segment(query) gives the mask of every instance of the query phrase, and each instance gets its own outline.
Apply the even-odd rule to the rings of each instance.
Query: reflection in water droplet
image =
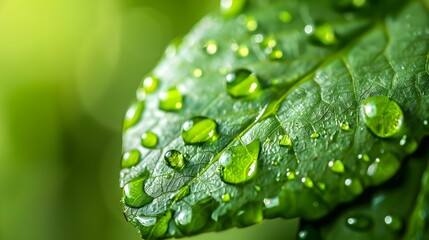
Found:
[[[137,124],[141,117],[143,111],[145,107],[145,105],[143,101],[138,101],[131,104],[126,113],[123,123],[123,129],[125,130],[129,128],[135,126],[133,125]]]
[[[312,188],[314,185],[312,180],[308,177],[305,177],[301,178],[301,181],[304,185],[305,186],[308,188]]]
[[[428,124],[428,120],[424,120],[423,123],[426,127]]]
[[[220,3],[220,7],[222,14],[226,17],[230,17],[235,16],[241,12],[245,5],[247,1],[248,0],[221,0]]]
[[[226,85],[227,93],[232,96],[238,98],[242,97],[246,97],[255,95],[261,90],[261,86],[259,82],[258,78],[255,74],[248,70],[244,69],[239,69],[229,73],[226,77]]]
[[[217,127],[217,123],[213,120],[207,117],[197,116],[198,117],[193,117],[185,122],[182,126],[182,135],[183,141],[187,144],[195,144],[202,143],[208,141],[214,141],[218,138]]]
[[[341,129],[344,131],[349,131],[350,130],[350,126],[348,122],[346,121],[344,122],[342,122],[341,125]]]
[[[151,131],[149,131],[147,132],[142,134],[141,139],[141,143],[143,147],[149,148],[153,148],[157,145],[158,141],[158,138],[156,134]]]
[[[222,202],[228,202],[232,199],[231,198],[229,193],[226,193],[221,196]]]
[[[344,171],[344,167],[343,163],[339,160],[335,160],[334,162],[333,160],[328,163],[329,168],[334,172],[339,173],[343,173]]]
[[[147,194],[144,190],[144,183],[147,178],[147,176],[132,181],[128,183],[124,186],[123,191],[124,202],[127,206],[137,208],[141,207],[148,204],[153,201],[153,198]]]
[[[384,223],[389,227],[391,231],[396,232],[400,232],[402,230],[403,226],[402,220],[399,218],[394,216],[388,215],[384,217]]]
[[[161,110],[168,111],[172,111],[179,110],[182,108],[183,102],[183,97],[182,95],[177,88],[174,87],[165,92],[162,92],[159,96],[159,107]]]
[[[287,134],[283,134],[285,135],[281,135],[278,137],[279,143],[279,145],[282,146],[288,147],[292,146],[292,141],[291,137]]]
[[[286,11],[281,11],[278,16],[279,20],[284,23],[288,23],[291,22],[292,18],[292,16],[290,12]]]
[[[218,45],[216,41],[212,40],[209,40],[205,43],[204,48],[207,54],[212,55],[213,55],[217,52],[218,48]]]
[[[359,216],[355,216],[347,218],[346,223],[348,227],[354,230],[360,231],[364,231],[369,229],[373,227],[373,221],[369,217],[361,215],[357,215]]]
[[[220,160],[221,164],[220,173],[221,178],[224,182],[232,184],[237,184],[244,183],[250,180],[256,176],[257,170],[257,162],[259,154],[260,148],[260,144],[259,140],[256,140],[247,145],[240,145],[234,146],[230,148],[225,152],[221,155]]]
[[[377,96],[373,97],[370,97],[364,100],[363,100],[361,113],[365,122],[367,126],[373,133],[379,137],[385,138],[390,137],[400,132],[403,124],[403,114],[401,109],[398,104],[394,101],[385,96]]]
[[[140,157],[141,155],[139,151],[135,149],[133,150],[132,150],[123,154],[122,160],[121,164],[122,168],[128,168],[134,166],[140,161]]]
[[[164,156],[165,161],[168,166],[176,170],[182,170],[185,165],[185,159],[182,154],[182,153],[176,150],[170,150],[166,152]]]

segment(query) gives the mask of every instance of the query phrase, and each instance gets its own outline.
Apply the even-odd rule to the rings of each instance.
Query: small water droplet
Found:
[[[187,144],[195,144],[202,143],[207,141],[211,141],[211,142],[216,140],[218,136],[217,129],[217,123],[213,120],[207,117],[197,116],[198,117],[193,117],[185,122],[182,126],[182,135],[183,141]]]
[[[262,38],[264,39],[260,42],[260,46],[262,50],[263,49],[265,53],[270,53],[272,50],[277,44],[277,42],[274,36],[270,35],[269,36]]]
[[[222,202],[229,202],[231,199],[231,197],[229,193],[226,193],[222,195],[221,198]]]
[[[332,171],[338,173],[343,173],[344,171],[344,167],[343,163],[339,160],[331,160],[328,164],[328,165],[331,170]]]
[[[279,144],[281,146],[289,147],[292,146],[292,141],[291,137],[287,134],[282,135],[278,136]]]
[[[369,129],[373,132],[376,136],[384,138],[390,137],[400,132],[401,128],[403,124],[403,114],[401,109],[398,104],[394,101],[385,96],[377,96],[373,97],[370,97],[364,100],[363,100],[361,113],[362,113],[364,121]]]
[[[137,124],[140,119],[142,115],[142,113],[145,107],[145,105],[143,101],[137,101],[133,103],[132,103],[128,109],[125,115],[125,117],[123,123],[123,129],[125,130],[129,128],[135,126],[133,125]]]
[[[213,55],[217,52],[218,48],[218,45],[216,41],[214,40],[210,40],[206,41],[206,42],[204,46],[204,48],[207,54],[212,55]]]
[[[292,14],[290,12],[286,11],[281,11],[278,16],[278,18],[281,22],[286,23],[287,23],[291,22],[292,18]]]
[[[386,215],[384,219],[384,223],[392,230],[390,231],[396,232],[400,232],[402,229],[403,228],[403,224],[401,219],[397,217],[389,215]]]
[[[158,138],[156,134],[151,131],[149,131],[147,132],[142,134],[141,139],[141,143],[143,147],[149,148],[153,148],[157,145],[158,141]]]
[[[172,111],[179,110],[182,108],[183,102],[183,97],[182,95],[176,87],[173,87],[166,91],[161,93],[159,96],[159,107],[161,110],[168,111]]]
[[[237,46],[237,47],[235,51],[237,55],[237,56],[242,57],[246,57],[248,56],[250,51],[249,52],[249,48],[245,45],[241,45]]]
[[[224,182],[232,184],[237,184],[244,183],[250,180],[256,176],[257,170],[257,160],[259,155],[260,147],[260,140],[256,140],[247,145],[241,145],[234,146],[230,148],[225,152],[221,155],[220,160],[221,164],[220,173],[221,178]]]
[[[388,153],[379,158],[376,158],[374,162],[368,167],[367,171],[367,175],[374,185],[377,185],[382,183],[389,179],[396,173],[400,166],[400,161],[392,154]]]
[[[326,190],[326,184],[322,182],[320,182],[316,185],[320,188],[319,189],[323,191]]]
[[[310,29],[305,29],[306,34],[311,34],[311,39],[316,42],[320,44],[326,45],[328,46],[337,44],[337,39],[336,34],[333,27],[329,24],[323,23],[325,24],[319,24],[314,27],[315,28],[311,27],[311,31]],[[304,28],[308,28],[306,27],[312,25],[308,25]]]
[[[238,222],[238,226],[240,227],[244,227],[252,225],[261,222],[263,219],[263,204],[258,202],[251,202],[242,207],[241,209],[237,211],[237,215],[236,217]]]
[[[363,160],[365,162],[369,162],[370,159],[368,155],[366,154],[358,154],[358,159]]]
[[[140,161],[140,157],[141,155],[139,151],[135,149],[133,150],[132,150],[123,154],[122,160],[121,164],[122,168],[128,168],[134,166]]]
[[[236,98],[253,96],[261,90],[261,86],[259,82],[258,78],[255,74],[248,70],[244,69],[238,69],[226,75],[226,85],[227,93],[232,96]]]
[[[254,17],[250,16],[246,16],[245,22],[246,28],[248,31],[252,32],[256,30],[258,26],[257,22]]]
[[[319,133],[315,132],[314,132],[309,136],[313,139],[316,139],[320,137]]]
[[[350,131],[350,126],[348,122],[346,121],[345,121],[341,123],[341,129],[344,131]]]
[[[426,127],[428,124],[428,120],[424,120],[423,123]]]
[[[260,192],[261,191],[261,187],[259,185],[255,185],[255,187],[254,185],[255,191]]]
[[[271,49],[265,52],[267,53],[269,58],[272,60],[278,60],[282,59],[284,55],[282,50],[276,48],[272,49]]]
[[[135,208],[138,208],[148,204],[152,202],[153,198],[147,194],[144,190],[144,183],[147,178],[147,176],[131,181],[124,186],[123,191],[124,202],[127,206]]]
[[[230,17],[235,16],[241,12],[245,5],[247,1],[248,0],[221,0],[220,3],[220,9],[222,13],[225,17]]]
[[[352,193],[352,194],[357,195],[361,194],[363,191],[363,187],[361,182],[357,179],[355,179],[347,178],[344,183],[346,187],[347,190]]]
[[[192,74],[195,78],[199,78],[201,77],[203,73],[201,69],[199,68],[195,68],[192,73]]]
[[[357,215],[357,216],[350,217],[346,219],[346,223],[348,227],[354,230],[360,231],[364,231],[369,229],[373,227],[373,223],[372,219],[366,216],[361,215]]]
[[[158,88],[159,84],[159,79],[152,75],[145,77],[140,86],[140,88],[144,89],[144,91],[148,94],[152,93]]]
[[[182,154],[182,153],[176,150],[170,150],[166,152],[164,156],[165,161],[168,166],[176,170],[182,170],[185,165],[185,159]]]
[[[294,180],[295,178],[295,173],[293,171],[289,171],[289,169],[286,173],[286,176],[288,180]]]
[[[301,177],[301,182],[303,183],[305,187],[310,188],[312,188],[314,185],[312,180],[308,177],[303,177],[302,179]]]

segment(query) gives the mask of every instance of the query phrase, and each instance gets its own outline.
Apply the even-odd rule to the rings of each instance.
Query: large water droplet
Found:
[[[144,102],[142,101],[138,101],[131,104],[126,113],[123,123],[123,129],[125,130],[135,125],[140,119],[145,106]]]
[[[328,163],[329,168],[334,172],[339,173],[343,173],[344,171],[344,167],[343,163],[339,160],[333,160]]]
[[[122,168],[128,168],[134,166],[140,161],[140,157],[141,155],[139,151],[135,149],[133,150],[132,150],[123,154],[122,160],[121,163]]]
[[[379,137],[385,138],[390,137],[400,132],[401,128],[403,124],[403,113],[401,109],[398,104],[394,101],[385,96],[374,96],[363,100],[362,105],[362,109],[361,113],[365,122],[367,126],[373,133]]]
[[[158,141],[158,138],[156,134],[151,131],[149,131],[147,132],[142,134],[141,139],[141,143],[143,147],[149,148],[153,148],[157,145]]]
[[[384,223],[392,230],[390,231],[396,232],[400,232],[402,230],[403,226],[402,220],[400,218],[390,215],[386,215],[384,219]]]
[[[179,211],[175,218],[175,225],[179,228],[181,232],[188,235],[197,233],[205,227],[210,221],[210,217],[213,210],[216,205],[215,201],[211,198],[207,198],[198,202],[191,208],[181,209],[183,210]]]
[[[250,71],[246,69],[239,69],[229,73],[226,77],[226,85],[227,93],[232,96],[238,98],[251,96],[255,94],[261,90],[261,86],[259,82],[258,78],[255,74]]]
[[[283,134],[285,135],[281,135],[278,137],[279,143],[279,145],[282,146],[288,147],[292,146],[292,141],[291,137],[287,134]]]
[[[187,144],[195,144],[202,143],[208,141],[212,141],[216,140],[218,136],[217,129],[217,123],[213,120],[206,117],[198,116],[190,119],[185,122],[182,126],[182,135],[183,141]]]
[[[212,55],[213,55],[217,52],[218,48],[218,45],[216,41],[214,40],[209,40],[205,43],[204,48],[207,54]]]
[[[320,44],[327,45],[333,45],[337,44],[337,39],[336,34],[333,27],[329,24],[325,23],[325,24],[316,25],[312,31],[310,32],[312,39],[313,40]]]
[[[350,217],[346,219],[346,223],[348,227],[354,230],[360,231],[364,231],[369,229],[373,226],[373,222],[372,219],[366,216],[361,215],[357,215],[357,216]]]
[[[244,227],[258,223],[262,221],[263,219],[263,204],[258,202],[251,202],[242,207],[237,213],[238,226],[240,227]]]
[[[182,108],[183,102],[183,97],[182,95],[177,88],[173,87],[166,91],[161,93],[159,96],[159,108],[165,111],[172,111],[179,110]]]
[[[124,201],[127,206],[137,208],[141,207],[152,202],[153,198],[147,194],[144,190],[144,183],[147,178],[147,176],[131,181],[124,186],[123,191]]]
[[[182,170],[185,165],[185,159],[182,154],[182,153],[176,150],[170,150],[166,152],[164,156],[165,161],[168,166],[176,170]]]
[[[260,140],[256,140],[247,145],[240,145],[234,146],[228,149],[220,158],[221,165],[220,170],[220,175],[222,180],[227,183],[233,184],[237,184],[244,183],[250,180],[256,176],[257,170],[257,160],[259,155],[260,147]]]
[[[241,12],[245,5],[247,1],[248,0],[221,0],[220,3],[221,10],[222,14],[226,17],[230,17],[235,16]]]

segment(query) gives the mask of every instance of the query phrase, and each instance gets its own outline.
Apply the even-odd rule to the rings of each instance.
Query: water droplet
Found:
[[[424,120],[423,123],[426,127],[428,124],[428,120]]]
[[[311,34],[311,39],[320,44],[327,45],[335,45],[337,42],[337,38],[335,32],[333,28],[330,24],[324,24],[316,25],[314,29],[312,28],[310,32],[305,31],[307,34]],[[308,25],[307,24],[306,29]]]
[[[124,201],[126,205],[130,207],[137,208],[141,207],[150,203],[153,201],[153,198],[147,194],[144,190],[144,183],[147,178],[147,176],[134,180],[128,183],[124,186],[123,191]]]
[[[143,236],[144,239],[150,239],[148,238],[155,239],[161,239],[165,238],[165,234],[166,235],[172,215],[170,211],[166,211],[168,212],[164,215],[159,216],[158,215],[156,224],[148,231],[147,231],[146,235]]]
[[[211,198],[207,198],[198,202],[191,208],[186,208],[179,211],[175,218],[175,225],[179,228],[181,232],[187,235],[194,234],[200,232],[206,225],[210,223],[211,219],[210,219],[213,208],[216,206],[215,201]]]
[[[176,197],[177,201],[182,199],[190,194],[190,187],[188,186],[184,186],[186,187],[181,188],[177,194]]]
[[[202,143],[208,141],[212,141],[216,140],[218,136],[217,129],[217,123],[212,119],[205,117],[199,116],[197,117],[193,117],[185,122],[182,126],[182,135],[183,141],[187,144],[195,144]]]
[[[159,79],[152,75],[150,76],[145,77],[141,84],[140,88],[144,89],[144,91],[148,94],[152,93],[158,88],[159,84]]]
[[[256,30],[258,26],[257,21],[253,18],[255,17],[250,16],[246,16],[245,22],[246,28],[248,31],[252,31],[251,32]]]
[[[319,133],[315,132],[314,132],[309,136],[313,139],[316,139],[320,137]]]
[[[122,168],[128,168],[134,166],[140,161],[140,157],[141,155],[139,151],[135,149],[133,150],[132,150],[123,154],[122,160],[121,164]]]
[[[287,23],[291,22],[292,18],[292,14],[290,12],[286,11],[281,11],[278,16],[278,18],[281,22],[286,23]]]
[[[348,227],[354,230],[360,231],[364,231],[369,229],[373,226],[373,222],[372,219],[366,216],[360,215],[356,215],[358,216],[355,216],[347,218],[346,223]]]
[[[131,104],[126,113],[123,123],[123,129],[125,130],[135,125],[140,119],[143,111],[145,107],[145,105],[143,101],[138,101]]]
[[[267,51],[268,55],[268,57],[272,60],[279,60],[283,58],[283,54],[284,55],[282,50],[275,48],[273,49],[271,49]]]
[[[337,1],[336,3],[339,8],[349,10],[351,8],[360,8],[366,5],[367,1],[365,0],[344,0],[340,1]]]
[[[151,131],[149,131],[147,132],[142,134],[141,139],[141,143],[143,147],[149,148],[153,148],[157,145],[158,141],[158,138],[156,134]]]
[[[385,224],[394,232],[400,232],[402,230],[403,226],[403,224],[400,218],[394,216],[388,215],[384,217],[384,220]]]
[[[307,34],[312,34],[314,29],[315,28],[311,25],[309,24],[304,27],[304,32]]]
[[[204,48],[207,54],[212,55],[213,55],[217,52],[218,48],[218,45],[216,41],[212,40],[209,40],[205,43]]]
[[[222,14],[226,17],[230,17],[235,16],[241,12],[244,7],[246,3],[246,0],[221,0],[220,3],[220,7]]]
[[[357,195],[361,194],[363,191],[363,187],[361,182],[357,179],[355,179],[347,178],[344,183],[346,187],[347,190],[352,193],[352,194]]]
[[[288,180],[292,180],[295,179],[295,173],[293,171],[289,171],[289,169],[286,173],[286,176]]]
[[[261,222],[263,219],[263,204],[258,202],[251,202],[242,207],[238,212],[237,210],[237,216],[238,226],[240,227],[244,227],[252,225]]]
[[[369,162],[370,159],[368,155],[366,154],[359,154],[358,157],[358,159],[360,159],[364,161],[365,162]]]
[[[416,151],[418,147],[418,145],[417,141],[413,140],[414,139],[408,140],[407,139],[407,135],[404,135],[399,142],[400,146],[404,147],[407,154],[410,154]]]
[[[229,193],[226,193],[222,195],[221,198],[222,202],[229,202],[231,199],[231,197]]]
[[[195,68],[192,73],[193,76],[197,78],[200,78],[201,77],[203,73],[201,69],[199,68]]]
[[[323,191],[326,190],[326,184],[322,182],[320,182],[316,185],[320,188],[319,189]]]
[[[277,42],[274,37],[275,36],[270,35],[270,36],[265,37],[260,44],[261,48],[265,50],[265,49],[269,49],[270,47],[270,49],[274,48],[277,44]]]
[[[259,82],[258,78],[255,74],[248,70],[244,69],[239,69],[229,73],[226,77],[226,81],[227,81],[226,85],[227,93],[232,96],[237,98],[244,97],[252,96],[261,90],[261,86]]]
[[[239,45],[235,51],[238,56],[243,57],[247,57],[249,54],[249,48],[245,45]]]
[[[287,134],[283,134],[285,135],[281,135],[278,137],[279,143],[279,145],[282,146],[288,147],[292,146],[292,141],[291,137]]]
[[[182,170],[185,164],[185,159],[182,154],[179,151],[175,150],[170,150],[166,152],[164,156],[165,161],[168,166],[176,170]]]
[[[342,122],[341,125],[341,129],[344,131],[350,131],[350,126],[348,122],[346,121],[344,122]]]
[[[234,146],[230,148],[225,152],[221,155],[220,160],[221,164],[220,173],[221,178],[224,182],[232,184],[237,184],[244,183],[250,180],[256,176],[257,170],[257,161],[259,154],[260,148],[260,144],[259,140],[256,140],[247,145],[240,145]]]
[[[255,185],[255,187],[254,185],[255,191],[260,192],[261,191],[261,187],[259,185]]]
[[[328,164],[329,168],[334,172],[339,173],[343,173],[344,171],[344,167],[343,163],[339,160],[331,160]]]
[[[377,96],[373,97],[370,97],[364,100],[362,106],[362,112],[363,118],[367,126],[376,136],[384,138],[390,137],[400,132],[401,128],[403,124],[403,114],[401,109],[398,104],[394,101],[385,96]]]
[[[301,177],[301,182],[303,183],[305,187],[310,188],[312,188],[314,185],[312,180],[308,177],[303,177],[302,179]]]
[[[389,179],[396,173],[400,166],[400,161],[392,154],[388,153],[386,154],[380,158],[375,159],[375,162],[370,165],[367,170],[367,175],[374,185],[376,185],[380,184]]]
[[[172,111],[179,110],[182,108],[183,102],[183,97],[182,95],[177,88],[174,87],[165,92],[162,92],[159,96],[159,107],[161,110],[168,111]]]

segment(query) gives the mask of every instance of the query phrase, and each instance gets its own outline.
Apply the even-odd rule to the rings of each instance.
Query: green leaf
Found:
[[[135,207],[124,204],[124,211],[128,221],[135,226],[143,237],[149,239],[187,236],[200,233],[256,224],[264,218],[287,218],[300,217],[306,220],[318,219],[330,213],[337,205],[357,198],[366,188],[382,184],[396,174],[404,158],[415,151],[423,137],[429,134],[429,77],[428,73],[429,31],[428,1],[413,0],[368,1],[363,4],[348,4],[348,0],[334,5],[327,1],[284,1],[251,0],[238,2],[233,11],[224,11],[227,16],[215,14],[206,17],[178,44],[170,46],[162,60],[149,76],[158,80],[155,88],[143,94],[139,90],[136,96],[144,108],[137,108],[132,105],[124,125],[123,146],[125,153],[136,150],[140,151],[140,161],[121,170],[120,187],[136,179],[144,179],[142,192],[152,200],[143,206]],[[142,135],[151,131],[158,141],[149,148],[142,146]]]

